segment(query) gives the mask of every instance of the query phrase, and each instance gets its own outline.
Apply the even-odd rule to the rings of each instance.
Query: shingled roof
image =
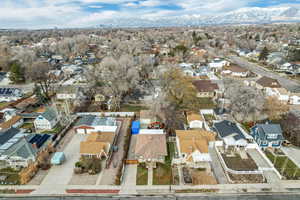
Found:
[[[279,82],[275,79],[270,78],[265,76],[261,77],[258,81],[257,79],[256,83],[264,87],[275,88],[281,88],[281,86]]]
[[[218,85],[216,83],[212,83],[211,80],[196,80],[198,81],[194,81],[193,84],[199,92],[212,92],[219,89]]]

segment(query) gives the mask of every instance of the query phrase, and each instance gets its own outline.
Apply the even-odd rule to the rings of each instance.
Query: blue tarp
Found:
[[[132,124],[131,129],[131,133],[134,134],[138,134],[140,129],[140,122],[138,121],[133,121]]]
[[[51,160],[51,164],[57,165],[62,164],[62,163],[65,159],[65,156],[63,152],[56,152],[52,158]]]

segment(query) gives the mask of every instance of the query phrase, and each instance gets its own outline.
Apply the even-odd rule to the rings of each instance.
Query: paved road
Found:
[[[289,79],[286,77],[281,76],[278,74],[268,70],[254,63],[252,63],[248,61],[245,59],[235,56],[230,56],[228,57],[231,62],[235,63],[244,68],[248,69],[257,74],[263,76],[272,77],[270,78],[276,79],[279,81],[282,86],[291,91],[296,91],[300,92],[300,83],[294,80]]]
[[[298,194],[265,194],[239,195],[235,195],[217,194],[219,195],[199,196],[176,196],[178,197],[172,196],[163,196],[141,197],[143,196],[135,197],[111,197],[89,196],[67,196],[45,197],[39,196],[31,197],[11,197],[1,198],[4,200],[10,199],[31,200],[35,200],[33,199],[40,200],[298,200],[300,199],[300,195]]]

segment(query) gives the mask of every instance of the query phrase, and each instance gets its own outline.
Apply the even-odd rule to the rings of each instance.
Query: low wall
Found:
[[[132,117],[136,114],[133,112],[79,112],[81,113],[76,113],[77,116],[93,115],[95,115],[107,117]]]

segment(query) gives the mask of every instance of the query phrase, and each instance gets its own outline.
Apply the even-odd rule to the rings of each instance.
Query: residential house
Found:
[[[215,59],[210,63],[208,65],[212,71],[216,72],[221,70],[223,67],[231,65],[229,64],[231,63],[227,61],[222,59],[217,58]]]
[[[246,134],[244,130],[234,122],[226,120],[222,120],[224,121],[221,121],[213,123],[213,128],[218,135],[222,140],[225,146],[225,148],[232,147],[236,148],[245,147],[247,146],[248,142],[247,140],[251,138]]]
[[[23,94],[22,93],[21,89],[15,88],[0,88],[0,102],[5,102],[18,101],[16,100],[21,99]]]
[[[45,134],[39,135],[41,134],[25,134],[21,129],[11,128],[0,132],[0,158],[2,167],[11,167],[15,168],[24,167],[28,166],[28,164],[35,161],[37,156],[39,152],[45,149],[51,141],[51,135]]]
[[[290,96],[289,103],[293,105],[300,105],[300,93],[291,93]]]
[[[81,98],[85,97],[84,96],[83,91],[79,88],[72,85],[68,86],[63,86],[59,88],[56,92],[56,98],[59,100],[73,100]]]
[[[216,97],[217,93],[217,92],[219,89],[218,85],[216,83],[212,83],[211,80],[196,80],[198,81],[194,81],[193,84],[196,88],[198,93],[197,92],[197,97],[202,98],[211,98]]]
[[[115,118],[109,117],[101,117],[94,115],[86,115],[81,117],[74,127],[75,132],[79,134],[89,134],[93,132],[111,132],[115,133],[117,131],[118,127],[117,121]]]
[[[281,86],[279,82],[275,79],[264,76],[262,77],[256,81],[256,86],[257,88],[262,90],[266,90],[266,88],[281,88]]]
[[[275,148],[280,148],[282,143],[284,139],[282,132],[281,126],[278,124],[257,124],[251,128],[251,134],[258,145],[262,148],[272,147]]]
[[[149,166],[155,167],[157,162],[159,163],[163,163],[165,162],[165,158],[168,154],[167,150],[166,135],[163,131],[164,130],[148,129],[141,129],[139,133],[136,136],[135,156],[139,163],[146,163],[148,167]]]
[[[215,141],[215,134],[212,132],[206,131],[202,129],[197,129],[199,130],[176,130],[176,145],[178,152],[178,158],[173,159],[173,164],[181,164],[186,165],[190,167],[197,168],[204,168],[208,171],[211,171],[211,168],[210,163],[212,160],[210,155],[208,151],[210,143],[211,142]]]
[[[14,128],[18,128],[23,125],[24,121],[22,117],[17,115],[15,116],[14,116],[10,119],[0,124],[0,131],[5,129]]]
[[[290,92],[284,88],[271,88],[267,87],[265,90],[266,95],[268,96],[275,97],[280,101],[283,103],[287,104],[289,102],[290,96]]]
[[[203,128],[204,124],[204,120],[201,114],[192,112],[188,112],[186,115],[187,123],[188,123],[188,127],[191,129],[198,129]]]
[[[57,109],[55,109],[51,107],[47,107],[46,110],[46,111],[39,115],[38,116],[34,121],[34,126],[36,130],[50,130],[52,129],[58,124],[59,120],[59,116],[56,110]]]
[[[3,113],[3,117],[4,121],[8,121],[9,120],[15,116],[17,115],[17,110],[13,108],[4,108],[4,109],[0,111],[0,113]]]
[[[249,76],[250,73],[249,70],[246,69],[235,65],[230,65],[229,67],[225,67],[222,72],[222,74],[229,75],[235,77],[245,78],[245,77]]]
[[[92,157],[103,158],[107,159],[108,158],[111,147],[112,147],[115,136],[116,133],[112,132],[93,132],[89,134],[86,140],[80,143],[80,155],[83,156]]]

